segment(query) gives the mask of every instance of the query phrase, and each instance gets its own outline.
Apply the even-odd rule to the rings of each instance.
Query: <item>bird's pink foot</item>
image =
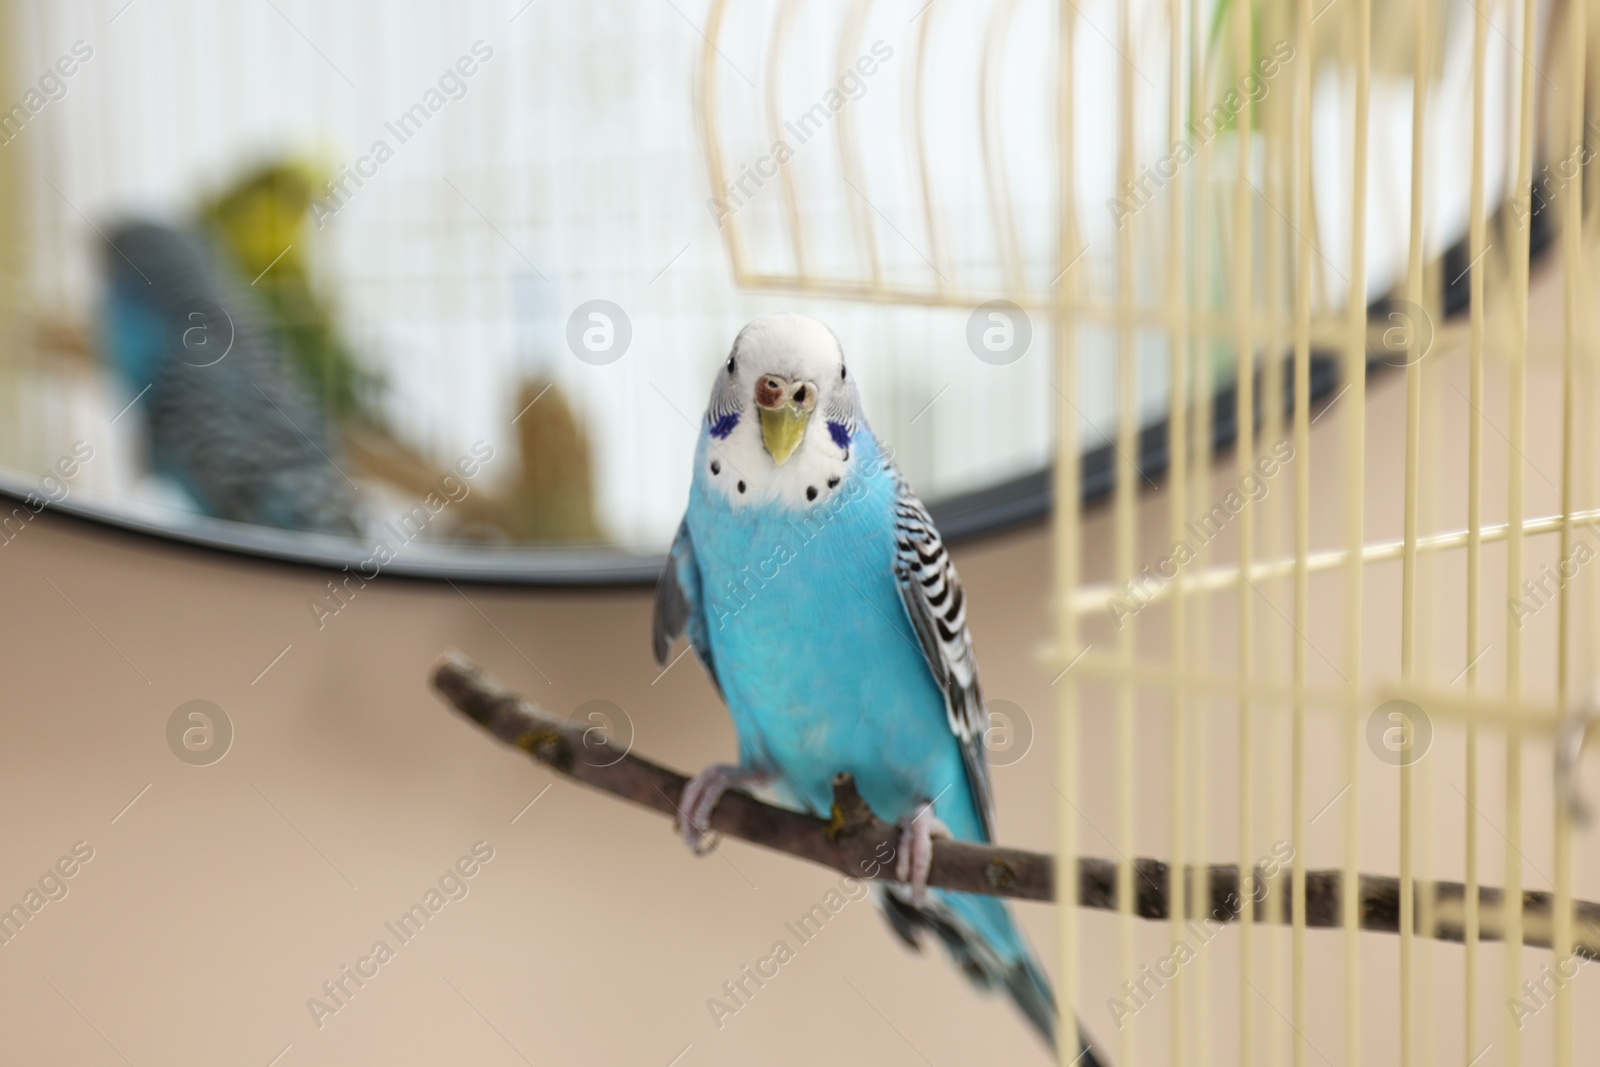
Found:
[[[710,834],[710,820],[712,813],[727,790],[768,781],[771,776],[769,772],[737,765],[714,764],[704,769],[685,784],[679,803],[679,830],[692,851],[699,855],[710,851],[716,843]]]
[[[952,836],[947,826],[933,814],[931,802],[919,805],[913,815],[900,821],[900,836],[896,862],[896,879],[910,886],[912,905],[920,907],[925,899],[928,874],[931,866],[933,846],[932,841],[936,836],[948,839]]]

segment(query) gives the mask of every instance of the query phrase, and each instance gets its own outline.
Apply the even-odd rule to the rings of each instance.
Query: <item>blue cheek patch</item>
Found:
[[[713,437],[725,440],[737,425],[740,419],[738,412],[720,416],[709,428],[709,432]]]
[[[839,422],[829,421],[827,425],[833,442],[841,449],[847,448],[852,437],[845,425]]]

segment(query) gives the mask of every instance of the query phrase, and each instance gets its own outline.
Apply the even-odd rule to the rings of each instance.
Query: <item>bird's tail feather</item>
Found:
[[[912,949],[921,950],[923,932],[931,931],[945,947],[956,964],[975,985],[984,990],[1003,988],[1044,1041],[1054,1047],[1057,1013],[1050,982],[1019,935],[1003,902],[992,898],[932,891],[921,907],[911,904],[908,892],[899,886],[883,886],[879,893],[879,903],[892,928]],[[1080,1027],[1079,1038],[1083,1051],[1077,1067],[1103,1067]]]

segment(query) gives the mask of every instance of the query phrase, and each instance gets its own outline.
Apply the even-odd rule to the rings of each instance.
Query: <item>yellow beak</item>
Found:
[[[810,415],[809,411],[800,410],[790,403],[777,408],[759,408],[759,415],[763,443],[777,465],[783,465],[802,441]]]

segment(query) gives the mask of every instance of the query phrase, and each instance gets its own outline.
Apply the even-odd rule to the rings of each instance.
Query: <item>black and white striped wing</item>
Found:
[[[992,837],[992,793],[985,753],[985,734],[989,720],[981,698],[974,653],[966,624],[964,589],[928,512],[903,479],[899,480],[896,508],[896,546],[895,569],[901,599],[927,661],[944,695],[949,727],[961,743],[964,764],[986,838]]]

